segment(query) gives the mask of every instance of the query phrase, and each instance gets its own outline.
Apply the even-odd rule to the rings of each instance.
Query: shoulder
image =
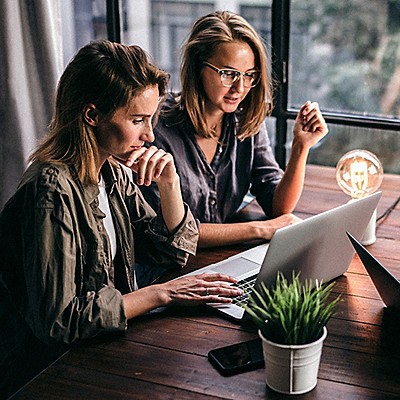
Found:
[[[65,164],[59,163],[54,163],[44,164],[33,163],[26,171],[21,182],[20,187],[32,192],[34,196],[36,207],[46,207],[53,206],[55,198],[68,194],[71,190],[71,186],[75,186],[77,180],[73,171],[70,167]]]
[[[166,112],[162,112],[154,129],[155,140],[154,143],[155,146],[163,148],[168,151],[174,148],[181,146],[185,143],[191,142],[194,136],[194,130],[193,125],[189,122],[187,117],[181,111],[166,107]]]
[[[261,146],[269,146],[270,144],[270,140],[265,121],[261,126],[258,132],[242,140],[242,142],[246,143],[246,142],[250,143],[254,146],[256,147]]]
[[[72,171],[66,164],[56,163],[52,164],[52,163],[41,164],[37,163],[33,163],[28,167],[23,176],[20,186],[34,184],[40,187],[56,190],[57,188],[61,188],[65,182],[74,180]]]
[[[27,215],[35,209],[52,209],[61,202],[61,198],[65,197],[70,190],[69,188],[73,179],[68,167],[61,164],[45,164],[33,163],[28,167],[23,176],[22,180],[13,196],[8,201],[5,209],[17,211],[19,214]]]
[[[156,129],[162,130],[166,129],[170,131],[179,131],[180,129],[188,124],[188,119],[185,112],[182,111],[180,103],[180,96],[176,94],[169,94],[162,105]]]

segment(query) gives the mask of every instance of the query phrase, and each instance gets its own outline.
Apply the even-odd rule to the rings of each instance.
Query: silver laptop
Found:
[[[349,232],[347,234],[360,259],[372,280],[381,298],[387,307],[393,309],[400,311],[400,281],[394,276],[353,236]]]
[[[235,255],[227,259],[200,269],[189,274],[210,273],[221,272],[235,277],[240,283],[252,287],[262,281],[269,287],[275,282],[277,272],[281,271],[289,280],[292,275],[292,271],[301,272],[300,276],[302,280],[309,279],[327,282],[341,275],[346,272],[354,254],[354,250],[347,238],[346,231],[351,232],[358,240],[362,237],[381,196],[381,191],[364,198],[350,202],[276,231],[269,243],[261,245]],[[209,305],[234,320],[241,321],[244,316],[245,299],[235,299],[233,304],[217,304],[213,303]]]

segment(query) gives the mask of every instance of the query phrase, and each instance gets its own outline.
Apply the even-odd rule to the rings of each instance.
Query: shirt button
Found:
[[[103,229],[102,225],[98,225],[98,231],[102,232],[103,230]]]
[[[210,202],[210,203],[213,207],[216,203],[216,199],[211,199]]]

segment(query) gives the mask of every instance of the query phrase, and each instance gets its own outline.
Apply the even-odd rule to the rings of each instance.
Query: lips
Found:
[[[239,100],[225,99],[224,98],[225,105],[230,108],[228,109],[231,110],[233,106],[234,110],[235,109],[239,106],[240,102]]]
[[[239,100],[241,99],[237,98],[224,97],[225,100],[230,103],[235,103],[239,102]]]

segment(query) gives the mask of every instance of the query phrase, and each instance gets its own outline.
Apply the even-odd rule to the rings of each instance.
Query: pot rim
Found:
[[[322,332],[322,334],[320,338],[313,342],[298,345],[282,344],[271,341],[265,338],[262,334],[261,330],[259,328],[258,333],[259,337],[264,341],[276,347],[282,348],[285,349],[300,349],[308,347],[311,345],[317,344],[324,341],[326,339],[328,331],[327,330],[326,326],[324,326]]]

